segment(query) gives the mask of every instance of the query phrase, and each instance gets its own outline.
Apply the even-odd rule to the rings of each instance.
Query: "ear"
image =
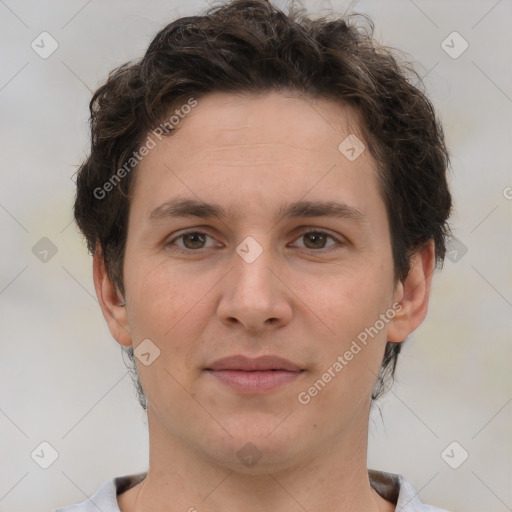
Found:
[[[132,341],[127,316],[127,308],[124,304],[124,300],[121,294],[108,275],[106,269],[101,247],[98,243],[93,258],[93,275],[96,294],[103,314],[113,338],[120,344],[126,346],[132,345]]]
[[[391,342],[401,342],[423,322],[428,310],[428,304],[433,273],[435,269],[435,246],[432,240],[428,245],[417,251],[411,258],[411,268],[406,278],[403,282],[399,282],[396,287],[394,297],[395,302],[401,304],[401,310],[396,309],[397,313],[388,325],[387,340]]]

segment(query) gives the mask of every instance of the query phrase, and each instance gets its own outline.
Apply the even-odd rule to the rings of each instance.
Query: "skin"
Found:
[[[395,507],[371,489],[366,466],[369,411],[372,393],[387,341],[402,342],[426,317],[434,260],[433,242],[413,255],[411,271],[404,282],[394,283],[389,223],[377,179],[377,167],[367,149],[352,163],[337,148],[350,132],[363,140],[355,111],[329,100],[306,98],[290,93],[272,92],[244,97],[214,92],[202,98],[173,135],[159,142],[139,164],[131,202],[124,267],[125,306],[119,306],[121,295],[108,278],[99,249],[94,256],[94,278],[97,295],[113,337],[122,345],[136,347],[147,337],[160,349],[160,356],[148,367],[137,361],[140,379],[148,399],[150,454],[148,477],[141,483],[117,497],[121,512],[149,510],[214,512],[263,511],[296,512],[305,510],[349,512],[392,511]],[[290,360],[306,370],[295,380],[269,393],[249,396],[236,392],[203,370],[216,359],[238,353],[254,357],[270,353]],[[296,398],[323,375],[366,327],[371,326],[397,302],[402,310],[305,406]],[[279,219],[275,215],[282,204],[298,200],[341,201],[363,213],[365,221],[326,217]],[[181,196],[220,204],[230,212],[226,219],[174,218],[149,219],[150,213],[161,204]],[[264,251],[249,265],[235,250],[247,236],[252,236]],[[252,468],[243,464],[236,453],[250,441],[262,456]],[[210,236],[203,239],[177,238],[188,227]],[[332,234],[322,242],[303,233],[310,227]]]

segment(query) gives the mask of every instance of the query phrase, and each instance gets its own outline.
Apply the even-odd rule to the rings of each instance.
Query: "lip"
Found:
[[[249,358],[241,355],[237,355],[217,360],[207,368],[205,370],[215,377],[222,383],[241,393],[248,394],[255,394],[267,392],[278,388],[298,378],[304,371],[300,367],[288,360],[275,356],[268,355],[255,358]]]
[[[226,370],[255,371],[284,370],[290,372],[300,372],[302,369],[297,365],[290,361],[274,355],[267,355],[256,358],[251,358],[241,355],[232,356],[220,359],[209,365],[205,370],[215,370],[213,371]]]

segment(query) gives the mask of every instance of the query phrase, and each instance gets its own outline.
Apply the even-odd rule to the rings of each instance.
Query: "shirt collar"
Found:
[[[395,474],[369,469],[368,472],[370,483],[378,494],[395,505],[395,512],[446,512],[441,509],[422,504],[417,493],[411,483],[405,479],[402,475]],[[117,496],[128,490],[138,484],[146,477],[147,473],[143,472],[114,478],[105,483],[90,499],[83,503],[84,508],[76,509],[82,512],[88,512],[91,505],[91,511],[96,509],[94,505],[100,503],[104,505],[106,510],[110,512],[121,512],[117,502]],[[64,508],[63,512],[67,512]]]

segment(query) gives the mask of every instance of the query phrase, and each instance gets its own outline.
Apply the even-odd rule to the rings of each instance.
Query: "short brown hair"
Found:
[[[74,206],[75,218],[92,254],[100,244],[109,276],[123,294],[123,264],[130,196],[135,172],[125,172],[122,179],[111,182],[116,170],[121,169],[142,144],[150,131],[162,124],[171,111],[193,97],[197,99],[210,92],[257,93],[273,90],[295,91],[313,98],[328,98],[354,107],[360,115],[365,142],[378,165],[381,190],[390,224],[395,280],[404,280],[409,272],[411,255],[433,239],[435,246],[436,265],[442,266],[449,229],[447,222],[451,209],[451,198],[446,177],[449,161],[442,128],[431,103],[420,89],[422,81],[409,63],[399,60],[394,51],[379,44],[373,38],[373,23],[366,15],[356,15],[311,19],[304,11],[293,8],[286,14],[265,0],[236,0],[209,9],[204,15],[181,18],[169,24],[158,33],[141,59],[121,66],[111,72],[107,80],[94,94],[90,103],[91,121],[91,153],[78,170],[76,202]],[[378,380],[372,395],[373,400],[382,395],[393,378],[402,344],[388,342]],[[141,405],[146,408],[146,400],[136,373],[132,346],[127,351],[131,360]],[[98,198],[98,191],[110,180],[109,192]],[[360,18],[364,23],[353,23]]]

